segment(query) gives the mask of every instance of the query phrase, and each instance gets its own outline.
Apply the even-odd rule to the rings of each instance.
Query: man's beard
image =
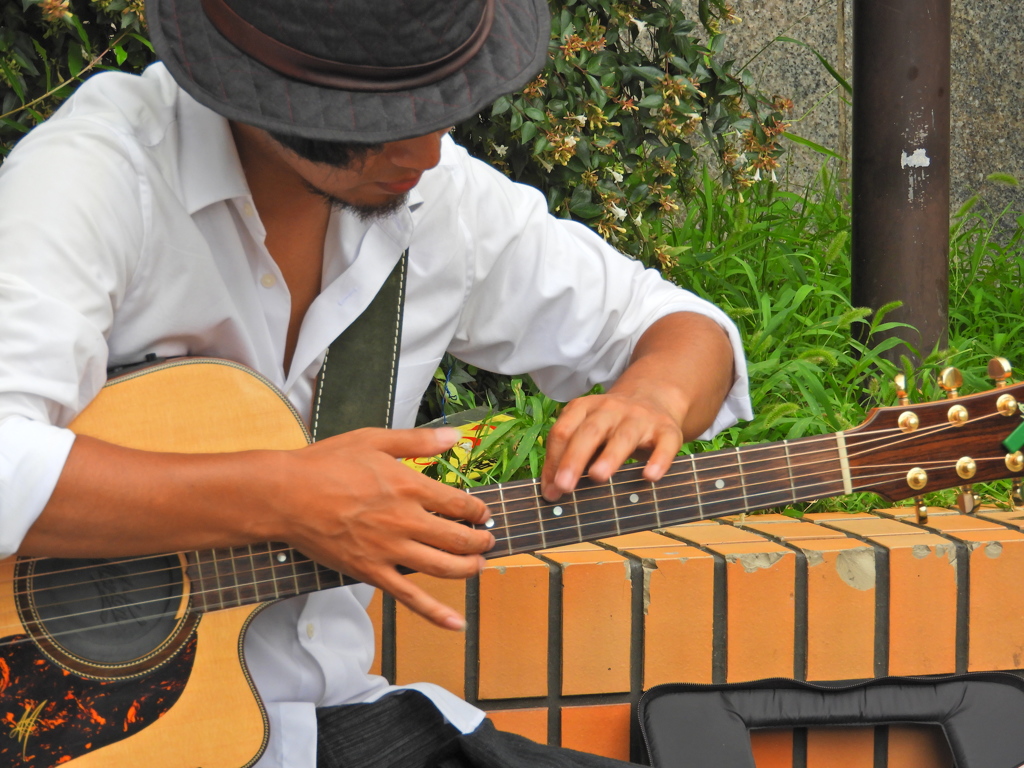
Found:
[[[358,218],[363,221],[370,221],[388,217],[406,205],[408,197],[407,193],[395,196],[386,202],[376,205],[358,205],[337,197],[306,181],[304,183],[309,191],[325,200],[334,211],[351,211]]]

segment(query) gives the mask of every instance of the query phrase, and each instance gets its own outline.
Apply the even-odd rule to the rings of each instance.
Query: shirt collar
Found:
[[[214,203],[250,194],[227,119],[201,105],[185,92],[181,90],[178,107],[179,127],[179,168],[184,199],[190,215]],[[411,235],[412,222],[409,215],[422,205],[424,201],[418,185],[408,192],[407,204],[394,215],[387,217],[379,222],[397,242],[407,242]]]
[[[238,156],[228,122],[224,117],[201,105],[183,91],[179,91],[178,113],[179,135],[179,170],[184,200],[190,215],[214,203],[250,194]]]

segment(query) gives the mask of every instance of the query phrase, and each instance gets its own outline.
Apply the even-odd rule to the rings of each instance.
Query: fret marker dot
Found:
[[[563,514],[563,508],[559,506],[555,506],[552,511],[555,516],[559,516]]]
[[[725,485],[726,485],[724,480],[718,479],[720,480],[716,480],[715,485],[716,489],[721,489],[725,487]]]
[[[629,501],[632,503],[637,503],[639,500],[639,496],[636,494],[631,494],[629,497]]]
[[[283,563],[287,561],[287,555],[284,553],[279,553],[276,557],[277,561],[281,563]]]
[[[495,522],[493,518],[491,519],[490,519],[484,524],[487,529],[492,528],[495,526]]]

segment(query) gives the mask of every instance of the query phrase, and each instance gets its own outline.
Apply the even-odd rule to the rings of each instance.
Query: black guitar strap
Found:
[[[366,310],[332,342],[327,351],[318,378],[313,403],[311,433],[314,441],[363,427],[390,427],[392,423],[396,379],[400,346],[408,254],[406,250]]]

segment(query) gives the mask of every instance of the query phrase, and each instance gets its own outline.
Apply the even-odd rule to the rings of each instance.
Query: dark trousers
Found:
[[[318,709],[318,743],[317,768],[624,768],[632,764],[571,750],[541,745],[517,735],[499,731],[487,720],[473,733],[464,735],[447,723],[428,698],[416,691],[401,691],[387,696],[373,703]]]

